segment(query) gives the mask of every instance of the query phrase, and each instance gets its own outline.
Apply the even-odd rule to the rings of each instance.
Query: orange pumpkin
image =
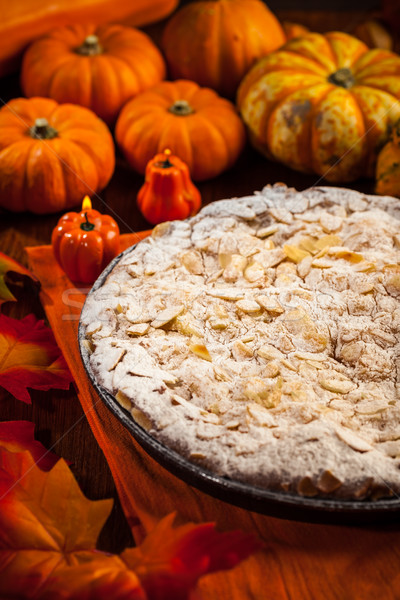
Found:
[[[400,121],[398,121],[393,128],[392,134],[389,140],[380,151],[377,158],[376,173],[376,186],[375,190],[377,194],[400,197]]]
[[[17,0],[15,1],[1,1],[0,40],[0,76],[18,67],[18,57],[28,43],[54,28],[73,23],[92,23],[123,22],[129,25],[142,26],[160,20],[172,12],[178,4],[178,0],[126,0],[119,2],[112,0]]]
[[[169,21],[163,33],[162,45],[172,77],[190,79],[203,86],[211,87],[224,96],[233,97],[241,80],[256,60],[282,45],[286,39],[278,20],[261,0],[205,0],[197,2],[193,2],[180,9]]]
[[[72,102],[89,108],[109,124],[114,122],[122,106],[129,99],[159,82],[165,77],[165,64],[160,52],[147,35],[138,30],[118,25],[107,25],[96,28],[92,25],[76,25],[55,29],[31,45],[24,55],[21,76],[21,85],[25,95],[29,97],[36,96],[50,97],[59,102]]]
[[[128,102],[122,110],[117,122],[115,132],[117,141],[128,162],[134,169],[143,174],[147,164],[153,156],[168,147],[171,151],[188,165],[192,177],[196,180],[204,180],[214,177],[234,164],[243,148],[245,141],[245,130],[233,104],[227,100],[220,97],[211,89],[199,87],[195,82],[183,80],[172,82],[163,82]]]
[[[360,40],[341,32],[332,32],[325,35],[313,33],[289,41],[284,47],[261,60],[246,76],[238,91],[238,106],[249,131],[252,144],[268,157],[281,162],[294,169],[305,172],[314,172],[332,182],[352,181],[362,175],[373,176],[377,152],[387,138],[390,127],[400,116],[400,57],[391,52],[379,49],[371,50]]]
[[[300,24],[294,22],[288,21],[283,21],[282,26],[287,40],[289,40],[297,37],[301,37],[305,35],[309,32],[308,28]]]
[[[104,123],[91,110],[70,104],[58,105],[54,100],[41,98],[24,99],[18,98],[11,101],[0,109],[0,207],[17,212],[28,210],[40,214],[57,212],[71,207],[81,202],[84,195],[91,195],[105,187],[112,175],[115,163],[114,146],[110,132]]]

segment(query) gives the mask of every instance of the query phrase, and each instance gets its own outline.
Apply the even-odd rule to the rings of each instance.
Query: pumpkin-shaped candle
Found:
[[[107,265],[120,252],[119,228],[114,219],[108,215],[103,215],[92,207],[90,199],[87,195],[83,201],[81,213],[69,212],[62,216],[52,234],[52,245],[55,257],[60,265],[71,281],[90,284],[94,282]]]
[[[198,211],[201,205],[201,197],[200,193],[191,180],[188,168],[185,162],[175,156],[168,149],[157,155],[147,163],[144,186],[138,191],[137,202],[139,208],[144,216],[150,223],[155,224],[171,220],[184,219],[193,215]]]

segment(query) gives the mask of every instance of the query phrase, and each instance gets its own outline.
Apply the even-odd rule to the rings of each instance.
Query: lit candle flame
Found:
[[[82,207],[82,211],[89,210],[92,208],[92,204],[89,196],[87,195],[86,195],[83,200]]]
[[[171,154],[171,150],[169,149],[165,149],[164,152],[164,154],[167,160],[169,159],[167,158],[169,158]]]

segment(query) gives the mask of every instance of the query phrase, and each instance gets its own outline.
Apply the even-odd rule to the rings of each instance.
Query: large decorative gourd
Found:
[[[342,32],[332,32],[325,35],[313,33],[291,40],[282,48],[259,61],[246,76],[238,91],[238,106],[249,131],[252,144],[268,157],[281,162],[294,169],[305,172],[313,172],[331,182],[347,182],[362,176],[373,176],[378,151],[386,140],[391,126],[400,116],[400,57],[389,51],[379,49],[369,50],[363,42]]]
[[[126,0],[118,2],[114,0],[22,0],[8,1],[1,1],[0,20],[0,76],[17,68],[20,54],[30,42],[57,27],[75,23],[87,24],[94,23],[100,24],[112,22],[125,24],[139,27],[163,19],[176,8],[179,0]]]
[[[256,60],[282,45],[287,40],[278,20],[261,0],[203,0],[188,4],[175,13],[169,21],[164,31],[162,45],[172,77],[189,79],[195,81],[200,85],[210,87],[222,95],[229,97],[233,97],[241,80]]]
[[[214,177],[234,164],[243,148],[245,141],[245,130],[233,104],[227,100],[220,97],[213,90],[200,87],[192,81],[179,80],[173,82],[165,81],[128,102],[122,110],[117,122],[115,132],[117,141],[128,162],[134,169],[143,174],[150,159],[167,148],[187,164],[192,178],[196,180],[204,180]]]
[[[164,79],[166,72],[164,60],[160,52],[147,35],[137,29],[116,25],[105,25],[97,28],[92,25],[75,25],[55,29],[32,44],[24,54],[21,77],[21,85],[26,97],[41,96],[53,98],[58,102],[72,102],[89,108],[109,124],[114,122],[121,108],[128,100]]]
[[[35,98],[30,99],[18,98],[11,101],[0,109],[0,207],[16,212],[27,211],[40,214],[56,212],[70,208],[80,203],[85,194],[92,195],[105,187],[112,175],[115,163],[114,144],[107,126],[91,110],[70,104],[59,105],[53,99]]]

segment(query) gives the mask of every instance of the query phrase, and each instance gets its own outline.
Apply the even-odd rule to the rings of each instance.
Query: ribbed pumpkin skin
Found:
[[[75,103],[89,108],[109,124],[113,124],[121,108],[126,101],[164,79],[166,72],[164,60],[160,52],[147,35],[138,30],[118,25],[105,25],[97,28],[92,25],[75,25],[55,29],[32,44],[25,53],[22,64],[21,85],[25,95],[29,97],[35,96],[50,97],[61,103],[68,102]],[[102,53],[91,55],[81,55],[77,51],[88,37],[96,34]]]
[[[104,123],[92,112],[85,108],[69,104],[59,105],[53,100],[41,98],[24,99],[18,98],[11,101],[0,110],[0,207],[16,212],[29,211],[39,214],[52,213],[71,208],[81,203],[85,194],[91,195],[105,187],[112,175],[115,164],[114,146],[110,132]],[[37,119],[44,119],[59,133],[51,139],[34,139],[28,134]]]
[[[388,51],[379,49],[369,50],[364,43],[353,37],[341,32],[332,32],[324,35],[313,33],[290,41],[282,48],[259,61],[247,75],[238,90],[238,106],[249,131],[252,144],[268,157],[279,161],[296,170],[317,174],[332,182],[347,182],[362,176],[373,176],[378,151],[387,138],[389,129],[400,116],[400,57]],[[341,76],[351,86],[346,88],[328,79],[337,81]]]
[[[238,85],[250,68],[258,59],[281,46],[287,40],[281,26],[276,18],[261,0],[206,0],[188,4],[178,11],[169,21],[163,33],[162,44],[172,78],[183,78],[192,80],[203,86],[209,87],[223,95],[231,98],[235,95]]]
[[[187,164],[193,180],[203,180],[214,177],[234,164],[243,148],[245,141],[245,132],[244,127],[232,103],[220,97],[211,89],[199,87],[195,82],[179,80],[174,82],[163,82],[127,103],[118,118],[115,131],[116,139],[129,164],[140,173],[144,174],[147,163],[155,155],[167,148]],[[194,111],[187,115],[177,115],[171,112],[172,107],[183,102],[190,106]]]

